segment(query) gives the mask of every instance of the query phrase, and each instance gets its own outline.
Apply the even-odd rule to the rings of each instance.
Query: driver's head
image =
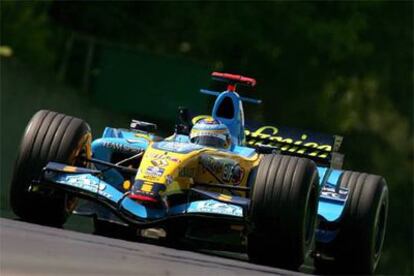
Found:
[[[230,148],[231,142],[231,138],[230,133],[226,125],[213,118],[207,118],[199,121],[194,125],[191,131],[190,135],[190,139],[192,143],[194,143],[210,147],[226,149]]]

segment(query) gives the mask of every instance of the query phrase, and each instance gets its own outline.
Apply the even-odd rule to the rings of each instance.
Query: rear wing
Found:
[[[287,127],[269,125],[252,122],[246,122],[245,129],[246,145],[255,148],[264,147],[274,148],[282,154],[305,157],[313,160],[318,164],[332,167],[338,169],[342,167],[344,155],[339,153],[339,150],[343,140],[342,136],[319,133]]]

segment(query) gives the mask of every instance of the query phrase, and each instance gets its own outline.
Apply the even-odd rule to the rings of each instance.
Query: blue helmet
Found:
[[[217,120],[213,118],[205,118],[197,122],[193,127],[190,133],[190,138],[191,142],[201,145],[210,147],[228,149],[231,145],[231,138],[230,133],[226,125]]]

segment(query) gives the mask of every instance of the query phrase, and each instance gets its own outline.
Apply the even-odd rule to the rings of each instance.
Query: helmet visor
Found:
[[[225,140],[218,137],[210,136],[196,136],[191,139],[191,142],[197,144],[211,147],[220,148],[226,148],[226,144],[227,144]]]

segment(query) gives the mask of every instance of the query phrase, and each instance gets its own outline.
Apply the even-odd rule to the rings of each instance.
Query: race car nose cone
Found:
[[[140,194],[131,194],[130,193],[129,198],[142,202],[151,202],[155,203],[158,202],[158,199],[154,197],[148,195]]]
[[[134,184],[131,189],[131,193],[128,196],[128,197],[137,201],[144,202],[151,202],[156,203],[160,202],[160,195],[159,193],[164,190],[165,190],[165,185],[139,180],[137,180]]]

